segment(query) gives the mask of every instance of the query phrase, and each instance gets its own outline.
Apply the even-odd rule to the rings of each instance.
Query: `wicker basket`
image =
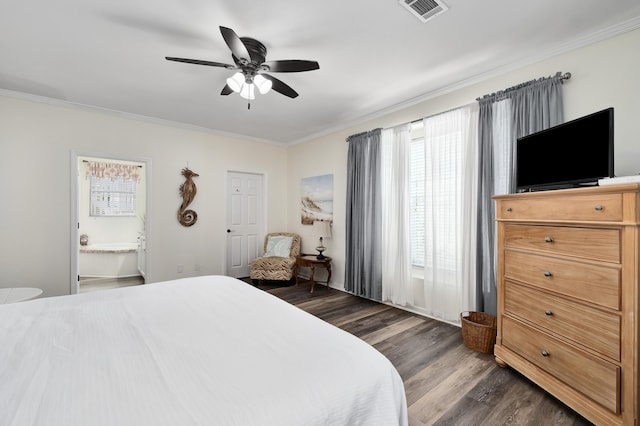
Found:
[[[490,314],[479,312],[472,312],[464,312],[460,314],[462,329],[462,333],[464,344],[471,349],[485,353],[493,353],[493,349],[495,344],[497,331],[496,322],[496,317]]]

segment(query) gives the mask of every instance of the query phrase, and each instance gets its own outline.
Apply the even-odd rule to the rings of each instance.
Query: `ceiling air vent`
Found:
[[[399,0],[399,3],[424,23],[425,22],[439,14],[449,9],[441,0]]]

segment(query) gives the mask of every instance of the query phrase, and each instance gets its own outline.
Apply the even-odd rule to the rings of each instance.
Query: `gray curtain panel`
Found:
[[[485,312],[496,315],[497,305],[496,271],[494,219],[495,215],[495,207],[492,198],[494,185],[492,143],[493,99],[481,99],[479,103],[479,120],[478,139],[479,165],[478,198],[477,253],[476,309],[481,312]]]
[[[506,99],[510,99],[510,125],[512,137],[510,153],[514,153],[517,138],[563,123],[562,75],[559,71],[555,76],[531,81],[479,99],[479,126],[478,131],[480,160],[478,204],[478,255],[479,259],[477,271],[477,310],[495,315],[497,310],[496,268],[495,211],[494,203],[491,199],[495,185],[494,162],[494,105]],[[512,194],[515,190],[515,177],[514,156],[508,162],[509,190]]]
[[[345,285],[345,289],[353,294],[367,298],[380,301],[382,296],[381,247],[381,139],[381,129],[376,129],[371,131],[351,136],[346,140],[349,144],[348,157],[346,228]]]

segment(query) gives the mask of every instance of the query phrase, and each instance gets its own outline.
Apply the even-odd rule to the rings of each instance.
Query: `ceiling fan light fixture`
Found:
[[[272,83],[273,82],[259,74],[255,76],[253,81],[255,85],[258,89],[260,93],[264,95],[265,94],[269,92],[272,86]]]
[[[234,63],[232,64],[195,59],[173,57],[165,56],[166,60],[191,64],[201,65],[224,68],[238,71],[233,75],[226,79],[226,83],[219,95],[226,96],[234,92],[246,99],[254,99],[256,85],[260,94],[266,94],[272,89],[276,92],[293,99],[299,94],[287,84],[269,74],[260,75],[259,73],[266,72],[274,73],[282,72],[286,73],[310,71],[319,69],[318,61],[301,60],[297,59],[273,61],[266,61],[267,50],[263,43],[250,37],[239,37],[231,28],[219,26],[222,37],[230,50]],[[439,0],[399,0],[408,2],[415,1],[441,1]]]
[[[242,98],[246,99],[251,100],[255,99],[255,83],[248,83],[245,75],[241,72],[237,72],[226,80],[227,84],[234,92],[239,93]],[[256,79],[262,84],[269,81],[260,75],[260,79]],[[270,89],[270,84],[269,86],[264,93]],[[259,87],[260,92],[263,93],[262,91]],[[256,80],[254,77],[254,81]]]
[[[241,92],[242,89],[245,84],[245,79],[244,75],[240,72],[237,72],[226,80],[228,86],[235,92]]]

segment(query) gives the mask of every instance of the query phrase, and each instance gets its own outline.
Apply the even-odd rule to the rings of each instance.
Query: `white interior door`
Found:
[[[261,246],[264,233],[263,226],[263,206],[264,202],[263,191],[263,175],[238,172],[228,172],[227,179],[227,204],[228,208],[227,217],[227,275],[236,278],[248,277],[250,272],[250,261],[261,254]]]

